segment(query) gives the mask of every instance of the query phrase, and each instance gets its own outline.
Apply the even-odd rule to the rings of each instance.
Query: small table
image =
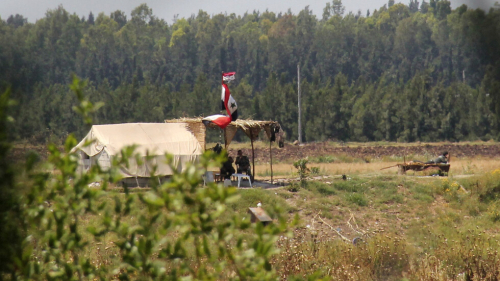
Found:
[[[217,182],[221,182],[223,181],[222,177],[220,173],[215,173],[214,176],[214,181]]]
[[[241,174],[233,174],[232,177],[236,177],[238,182],[238,188],[240,188],[241,179],[243,178],[244,180],[244,178],[248,179],[248,180],[250,184],[251,189],[252,187],[251,177],[249,175]]]

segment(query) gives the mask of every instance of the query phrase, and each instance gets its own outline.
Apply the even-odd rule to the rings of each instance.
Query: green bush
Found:
[[[0,232],[0,281],[3,275],[8,273],[12,274],[15,269],[14,263],[8,262],[13,258],[17,258],[22,255],[21,250],[22,236],[26,234],[22,230],[22,222],[20,218],[22,210],[20,209],[19,190],[21,186],[15,182],[15,168],[9,157],[11,146],[9,142],[9,125],[11,118],[7,112],[8,108],[14,103],[10,100],[10,91],[6,91],[5,93],[0,95],[0,228],[2,229]]]
[[[298,192],[300,189],[300,185],[299,185],[295,183],[292,183],[285,187],[286,190],[290,192]]]
[[[359,182],[355,181],[338,181],[333,184],[334,188],[340,191],[355,192],[364,192],[367,190],[366,186],[360,184]]]
[[[309,181],[305,184],[304,188],[318,195],[319,196],[327,196],[334,195],[336,194],[336,190],[330,185],[322,182],[316,181]]]
[[[357,193],[353,193],[351,194],[347,194],[346,196],[346,200],[359,206],[366,206],[368,205],[368,201],[364,195],[365,194]]]
[[[316,158],[311,160],[311,162],[316,163],[331,163],[335,162],[335,158],[333,156],[327,155],[325,156],[319,156]]]
[[[306,158],[298,160],[292,164],[298,170],[301,186],[304,187],[305,185],[306,179],[310,171],[308,167],[307,168],[308,159]]]
[[[286,202],[283,198],[271,191],[259,189],[239,189],[236,194],[237,196],[227,204],[228,209],[240,214],[245,214],[248,210],[249,207],[256,207],[259,202],[261,203],[264,210],[272,217],[278,217],[278,212],[283,212],[287,213],[293,211],[293,209]]]
[[[320,172],[320,168],[318,167],[311,167],[311,174],[318,175]]]

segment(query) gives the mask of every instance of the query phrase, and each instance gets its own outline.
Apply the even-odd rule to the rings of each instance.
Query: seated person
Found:
[[[449,155],[447,151],[445,151],[441,154],[443,155],[438,156],[436,159],[425,162],[424,164],[447,164],[448,162],[448,157]]]
[[[232,164],[234,162],[232,157],[228,157],[228,159],[227,161],[223,163],[223,165],[220,170],[221,177],[224,179],[230,179],[232,174],[236,173],[235,172],[235,170]]]
[[[237,173],[242,174],[242,173],[246,173],[247,175],[251,176],[250,162],[248,158],[248,157],[243,155],[242,150],[238,150],[235,164],[237,165]]]

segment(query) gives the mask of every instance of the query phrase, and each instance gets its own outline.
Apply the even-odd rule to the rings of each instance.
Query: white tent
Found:
[[[113,157],[119,156],[121,150],[127,146],[136,145],[135,153],[139,154],[144,160],[149,152],[149,156],[153,156],[151,160],[145,162],[141,165],[137,165],[135,159],[129,159],[129,167],[121,167],[121,171],[124,177],[150,177],[154,165],[157,167],[155,176],[163,176],[172,174],[172,170],[165,162],[165,153],[173,155],[174,159],[174,168],[181,172],[186,167],[186,163],[198,161],[204,150],[194,135],[188,128],[186,124],[180,123],[128,123],[126,124],[94,125],[86,136],[72,151],[79,151],[80,161],[79,169],[83,172],[93,165],[99,164],[103,169],[109,168]],[[93,142],[89,145],[85,145],[91,142]]]

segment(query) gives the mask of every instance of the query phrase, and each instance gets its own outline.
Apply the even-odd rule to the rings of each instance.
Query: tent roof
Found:
[[[265,128],[267,126],[276,125],[279,123],[275,121],[266,121],[243,119],[239,119],[235,121],[233,121],[227,126],[229,127],[233,127],[240,128],[243,130],[258,128],[261,129]],[[166,123],[202,123],[203,118],[199,117],[197,118],[181,118],[177,119],[165,120]],[[213,128],[218,128],[218,126],[212,123],[209,123],[208,127]]]
[[[94,125],[86,136],[72,151],[80,149],[90,156],[93,156],[99,153],[104,149],[110,155],[117,155],[125,146],[137,145],[135,152],[144,157],[149,151],[149,155],[163,155],[167,153],[175,155],[199,155],[203,153],[202,147],[194,135],[188,128],[186,124],[176,123],[127,123],[123,124]],[[84,145],[92,141],[95,142],[86,146]]]
[[[261,130],[265,131],[268,138],[271,138],[271,127],[279,125],[279,123],[275,121],[267,121],[249,120],[240,119],[231,122],[224,131],[224,137],[226,145],[226,150],[229,145],[234,137],[238,129],[240,129],[253,141],[257,139],[259,134]],[[205,135],[205,131],[201,132],[206,126],[200,126],[197,124],[206,124],[207,127],[212,128],[220,128],[213,123],[209,122],[203,122],[201,117],[198,118],[184,118],[168,120],[165,120],[166,123],[182,123],[187,124],[193,131],[196,135],[201,134]],[[201,130],[199,132],[198,133],[197,129]]]

